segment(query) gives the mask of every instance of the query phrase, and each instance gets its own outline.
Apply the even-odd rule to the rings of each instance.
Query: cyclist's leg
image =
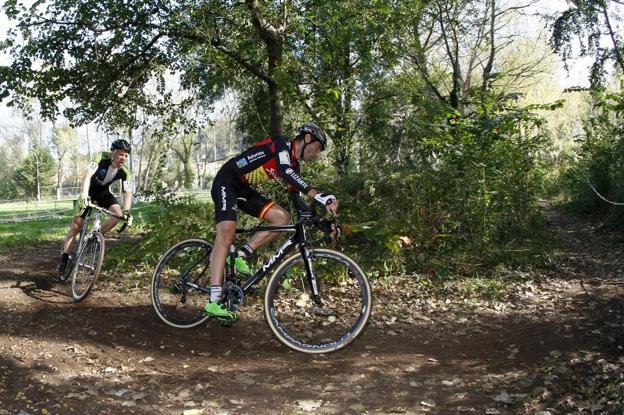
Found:
[[[72,223],[70,226],[63,245],[62,253],[67,254],[71,253],[74,245],[75,239],[81,230],[84,222],[84,217],[80,216],[74,216]]]
[[[110,217],[106,222],[102,224],[100,229],[102,234],[105,235],[109,231],[114,228],[119,221],[119,219],[115,217]],[[118,216],[122,216],[123,213],[120,204],[114,204],[106,208],[113,213]]]
[[[226,258],[229,252],[229,249],[234,239],[236,227],[236,221],[230,220],[224,220],[216,224],[216,235],[210,260],[211,282],[211,286],[219,286],[223,285],[225,264]]]
[[[79,209],[77,204],[74,211],[74,217],[63,242],[63,247],[61,250],[61,258],[56,268],[56,269],[60,274],[64,273],[69,261],[69,256],[74,248],[76,237],[79,234],[85,219],[89,213],[89,208],[83,209]]]
[[[66,270],[69,260],[70,254],[73,248],[75,241],[76,236],[80,231],[84,222],[84,219],[78,216],[75,216],[70,226],[65,240],[63,246],[60,259],[57,265],[56,270],[58,273],[59,277],[63,276]]]
[[[104,208],[109,210],[118,216],[122,216],[122,211],[121,207],[119,203],[112,193],[106,188],[101,191],[94,193],[91,197],[98,205]],[[100,231],[104,235],[113,228],[119,221],[119,219],[115,217],[109,217],[109,219],[101,225]]]
[[[287,211],[277,204],[273,204],[261,219],[268,221],[270,225],[276,226],[290,224],[290,217]],[[264,245],[269,243],[281,235],[279,234],[281,233],[265,231],[263,232],[258,232],[254,233],[248,243],[248,245],[255,250]]]
[[[211,297],[205,308],[206,313],[214,317],[231,322],[237,319],[236,313],[227,310],[221,301],[223,296],[224,271],[226,258],[235,235],[237,214],[236,199],[240,189],[237,178],[225,171],[219,171],[213,182],[211,193],[215,208],[216,236],[210,260],[211,284]]]
[[[84,221],[88,213],[89,208],[80,210],[77,206],[76,208],[72,222],[69,227],[67,234],[62,247],[61,257],[56,269],[59,275],[63,275],[69,261],[69,257],[74,247],[76,237],[80,232],[84,223]]]
[[[248,189],[245,193],[245,200],[239,202],[238,206],[243,211],[251,215],[267,221],[271,225],[276,226],[290,224],[290,217],[287,211],[275,202],[263,195],[252,189]],[[275,232],[263,231],[253,234],[247,244],[253,251],[279,237],[279,233]]]

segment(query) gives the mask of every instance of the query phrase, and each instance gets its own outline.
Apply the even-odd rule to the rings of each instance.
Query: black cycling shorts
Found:
[[[234,172],[226,167],[219,170],[213,181],[211,190],[211,194],[215,207],[215,219],[216,223],[226,220],[237,221],[237,210],[239,209],[246,213],[258,218],[263,219],[266,214],[276,203],[247,185],[242,184]]]
[[[103,208],[108,209],[112,206],[119,203],[115,197],[110,191],[108,187],[100,188],[93,186],[91,186],[89,190],[89,196],[92,202],[94,202],[99,206]],[[90,209],[85,209],[81,215],[79,212],[77,216],[84,218],[88,215]]]

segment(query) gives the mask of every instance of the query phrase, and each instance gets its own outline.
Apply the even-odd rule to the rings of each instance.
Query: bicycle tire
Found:
[[[150,290],[152,304],[156,313],[163,322],[173,327],[180,328],[192,328],[200,325],[211,317],[204,314],[204,306],[209,299],[209,293],[190,286],[181,278],[186,276],[187,280],[209,290],[210,284],[210,274],[209,269],[212,244],[202,239],[189,239],[180,242],[173,246],[161,257],[153,275]]]
[[[310,256],[323,306],[317,306],[310,297],[311,292],[304,263],[300,253],[290,257],[281,264],[272,275],[267,285],[264,302],[265,317],[272,332],[283,344],[299,352],[312,353],[327,353],[337,351],[352,343],[364,330],[370,317],[372,305],[372,291],[366,275],[354,261],[342,253],[328,249],[311,249]]]
[[[63,273],[59,276],[59,280],[60,282],[64,282],[69,278],[72,273],[74,266],[74,254],[72,253],[69,258],[67,263],[66,268]]]
[[[73,271],[76,261],[75,261],[77,254],[75,245],[74,248],[70,254],[65,270],[59,277],[59,282],[65,282],[71,276],[73,276]],[[79,244],[83,237],[83,233],[86,232],[86,225],[82,227],[80,232],[78,233],[77,242],[75,242]]]
[[[74,302],[81,302],[89,295],[101,271],[105,250],[105,241],[103,235],[98,231],[87,236],[87,240],[77,256],[74,264],[74,268],[72,272],[72,279],[71,288],[72,298]]]

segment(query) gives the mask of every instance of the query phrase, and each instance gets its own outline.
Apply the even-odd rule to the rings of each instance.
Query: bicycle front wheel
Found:
[[[75,302],[79,302],[85,299],[88,295],[93,287],[96,280],[100,273],[103,261],[105,249],[105,243],[104,238],[101,233],[96,232],[87,236],[84,244],[81,250],[77,255],[72,272],[72,281],[71,286],[72,298]]]
[[[301,254],[294,255],[281,264],[269,280],[265,296],[265,315],[270,328],[279,340],[287,346],[298,351],[308,353],[325,353],[339,350],[350,344],[362,333],[370,317],[372,302],[371,288],[366,275],[354,261],[342,253],[327,249],[312,249],[309,254],[320,296],[321,304],[317,304],[312,297],[307,271]]]
[[[179,328],[193,328],[203,323],[210,317],[204,314],[204,306],[209,299],[210,275],[210,255],[212,251],[212,245],[206,241],[199,239],[188,239],[180,242],[169,249],[160,260],[153,274],[150,292],[153,306],[160,319],[168,325]]]

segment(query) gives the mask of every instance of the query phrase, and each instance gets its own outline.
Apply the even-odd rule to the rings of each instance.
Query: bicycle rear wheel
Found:
[[[85,299],[88,295],[93,287],[96,280],[100,273],[103,261],[105,249],[105,245],[104,238],[100,232],[96,232],[90,234],[85,237],[86,240],[81,250],[77,255],[72,273],[72,280],[71,289],[73,302],[79,302]]]
[[[281,264],[269,280],[265,296],[265,315],[270,328],[279,340],[287,346],[298,351],[308,353],[325,353],[340,350],[352,342],[362,333],[370,317],[372,302],[371,288],[366,275],[354,261],[342,253],[327,249],[314,249],[309,252],[321,299],[323,305],[318,305],[312,300],[306,268],[300,253],[294,255]]]
[[[204,306],[209,299],[210,277],[210,255],[212,251],[212,245],[206,241],[199,239],[188,239],[180,242],[169,249],[160,260],[153,274],[150,292],[153,306],[160,319],[168,325],[179,328],[193,328],[203,323],[210,317],[204,314]]]

